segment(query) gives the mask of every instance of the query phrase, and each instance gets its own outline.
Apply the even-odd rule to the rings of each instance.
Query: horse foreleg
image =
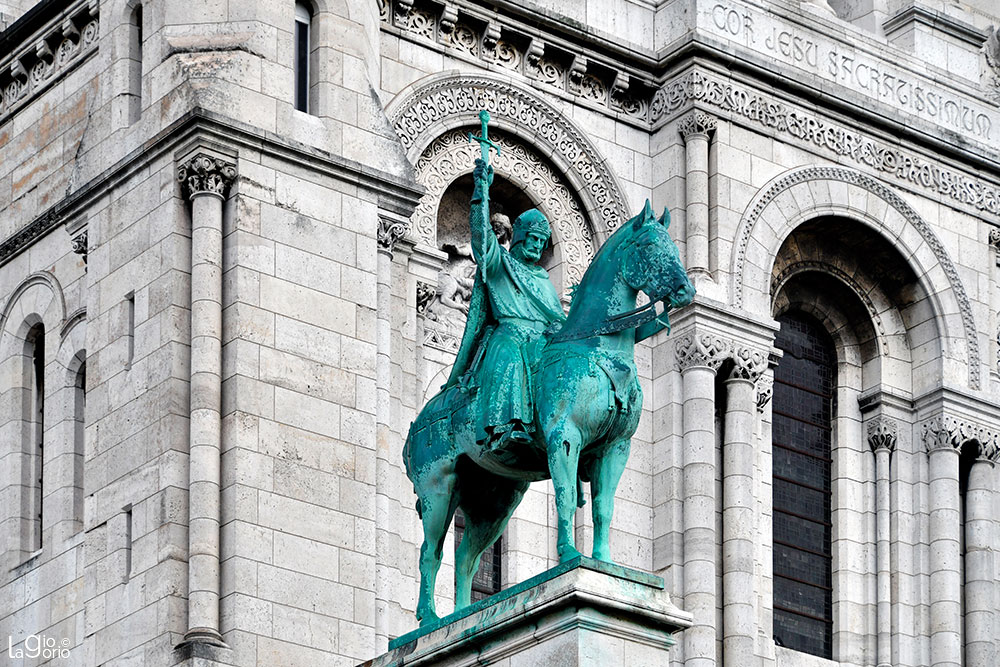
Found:
[[[420,581],[419,598],[416,612],[417,620],[421,625],[437,619],[434,598],[436,579],[442,561],[444,540],[457,505],[454,464],[441,463],[441,468],[425,476],[419,492],[424,539],[420,553]]]
[[[630,439],[622,439],[610,445],[604,455],[594,459],[589,468],[593,505],[592,511],[594,526],[594,539],[593,558],[612,563],[609,542],[609,535],[616,489],[625,468],[630,449]]]
[[[547,448],[549,468],[554,487],[558,518],[557,527],[557,549],[560,562],[565,562],[581,555],[575,547],[574,532],[574,518],[577,507],[578,480],[578,465],[582,442],[581,435],[576,427],[565,421],[557,428],[547,434]]]

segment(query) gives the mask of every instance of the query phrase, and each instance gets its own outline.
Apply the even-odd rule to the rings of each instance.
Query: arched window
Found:
[[[773,504],[774,630],[776,642],[789,648],[827,658],[832,658],[831,461],[836,369],[836,355],[831,339],[818,322],[802,313],[789,313],[778,318],[781,327],[774,344],[784,352],[774,374],[773,405]]]
[[[30,330],[25,340],[25,381],[23,386],[28,390],[25,403],[26,413],[23,420],[27,432],[25,458],[28,469],[25,504],[26,509],[27,529],[24,539],[24,552],[33,552],[42,548],[43,512],[44,447],[45,347],[45,331],[43,325],[39,324]]]
[[[129,124],[133,124],[139,120],[142,108],[143,28],[143,13],[141,4],[137,4],[132,12],[128,27],[129,31],[128,39],[129,49],[128,81],[129,89]]]
[[[299,111],[310,112],[310,92],[312,76],[310,61],[310,54],[312,49],[311,38],[312,11],[309,5],[298,1],[295,6],[295,15],[293,43],[294,108]]]
[[[83,479],[85,448],[84,444],[85,432],[86,382],[86,361],[82,361],[76,373],[73,388],[73,479],[74,486],[73,505],[73,520],[79,523],[82,528],[83,521],[83,500],[84,488]]]

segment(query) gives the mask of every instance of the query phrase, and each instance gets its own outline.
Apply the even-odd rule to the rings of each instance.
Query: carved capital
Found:
[[[757,384],[757,408],[759,412],[763,412],[773,397],[773,379],[763,374]]]
[[[235,165],[220,158],[201,153],[196,155],[178,168],[178,179],[182,184],[185,196],[189,199],[201,194],[214,194],[226,198],[229,189],[236,177],[236,169]]]
[[[727,357],[729,350],[729,343],[720,337],[705,333],[706,334],[687,335],[680,338],[676,344],[676,363],[679,370],[684,371],[690,368],[699,366],[706,367],[716,371]]]
[[[429,304],[436,294],[436,288],[428,283],[418,281],[416,285],[416,307],[417,313],[421,315],[425,313]]]
[[[397,242],[409,231],[410,225],[408,220],[391,217],[383,215],[379,215],[377,235],[377,240],[379,248],[391,254]]]
[[[989,243],[995,253],[995,258],[997,266],[1000,266],[1000,229],[996,228],[991,228],[989,234]]]
[[[88,233],[86,229],[72,239],[72,251],[76,254],[81,255],[85,264],[87,263],[88,253]]]
[[[874,452],[882,449],[886,449],[891,452],[895,449],[897,440],[898,424],[896,420],[885,416],[880,415],[868,421],[867,428],[867,435],[869,444]]]
[[[678,131],[686,143],[690,138],[699,136],[708,137],[717,127],[717,119],[704,112],[699,110],[695,110],[682,118],[678,125]]]
[[[767,353],[755,348],[743,346],[735,346],[732,355],[735,365],[729,375],[729,380],[748,380],[755,383],[767,369],[768,357]]]
[[[978,458],[995,461],[1000,457],[1000,433],[994,428],[962,419],[949,416],[938,415],[922,423],[921,430],[925,446],[929,452],[939,449],[946,448],[960,449],[970,443],[977,448],[977,454]]]

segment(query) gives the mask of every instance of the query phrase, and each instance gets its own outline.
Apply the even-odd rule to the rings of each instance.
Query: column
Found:
[[[890,459],[896,445],[898,426],[895,420],[881,415],[869,420],[867,427],[868,442],[874,453],[876,461],[876,551],[877,579],[876,586],[877,612],[876,617],[877,639],[877,667],[888,667],[892,666],[891,651],[891,572],[890,549]]]
[[[990,298],[991,302],[990,315],[990,331],[994,339],[991,347],[994,351],[994,358],[990,364],[991,374],[995,380],[1000,378],[1000,229],[992,228],[989,233],[989,243],[992,248],[996,267],[993,271],[993,278],[991,282]]]
[[[682,375],[683,399],[682,418],[683,422],[684,524],[684,608],[693,615],[694,626],[683,632],[685,667],[714,667],[716,663],[716,582],[717,572],[716,543],[716,501],[715,497],[716,469],[715,440],[715,377],[728,346],[722,339],[710,334],[690,334],[679,339],[676,346],[677,363]]]
[[[765,664],[773,664],[775,656],[773,613],[773,479],[772,413],[770,407],[773,394],[773,370],[769,370],[758,381],[756,389],[756,405],[759,417],[758,447],[761,455],[757,458],[756,502],[758,517],[757,527],[759,538],[757,542],[757,556],[759,572],[757,598],[758,621],[757,652]]]
[[[680,120],[678,128],[686,147],[686,266],[690,274],[699,273],[709,274],[709,207],[708,164],[710,134],[715,130],[717,123],[716,119],[701,111],[695,110]]]
[[[990,667],[998,664],[997,641],[994,631],[996,610],[994,601],[996,593],[994,551],[999,546],[996,541],[996,529],[992,509],[995,505],[993,485],[996,473],[995,462],[999,454],[996,434],[979,429],[977,441],[966,442],[964,446],[978,446],[978,455],[970,470],[966,495],[965,542],[965,661],[966,667]]]
[[[395,245],[409,229],[409,220],[382,212],[379,216],[377,236],[376,331],[376,581],[376,653],[387,652],[390,631],[389,602],[393,596],[394,572],[398,575],[398,553],[391,552],[390,545],[399,543],[390,536],[391,527],[399,525],[393,515],[393,504],[398,495],[393,488],[393,443],[394,435],[391,414],[391,386],[392,378],[391,357],[392,323],[391,319],[392,295],[392,258]]]
[[[191,204],[191,324],[189,481],[188,628],[184,642],[224,645],[219,629],[221,484],[222,292],[222,256],[223,206],[227,191],[236,176],[235,165],[212,155],[199,153],[179,167],[178,177]]]
[[[922,428],[924,443],[928,451],[930,525],[929,529],[930,579],[930,654],[932,667],[961,667],[962,660],[961,559],[960,544],[961,518],[958,476],[959,472],[959,447],[961,443],[953,420],[939,416],[924,423]]]
[[[736,363],[725,383],[727,394],[723,450],[723,521],[722,525],[723,593],[723,665],[747,665],[753,662],[756,636],[754,568],[754,548],[758,533],[755,526],[753,480],[756,453],[753,442],[757,401],[755,384],[767,367],[767,355],[761,351],[745,347],[734,349],[733,357]]]

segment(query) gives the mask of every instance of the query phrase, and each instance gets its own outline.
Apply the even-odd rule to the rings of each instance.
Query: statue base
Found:
[[[660,577],[581,556],[390,642],[390,651],[358,667],[418,666],[452,667],[481,664],[575,667],[648,667],[668,665],[668,650],[675,642],[674,634],[691,625],[691,615],[673,605]]]

